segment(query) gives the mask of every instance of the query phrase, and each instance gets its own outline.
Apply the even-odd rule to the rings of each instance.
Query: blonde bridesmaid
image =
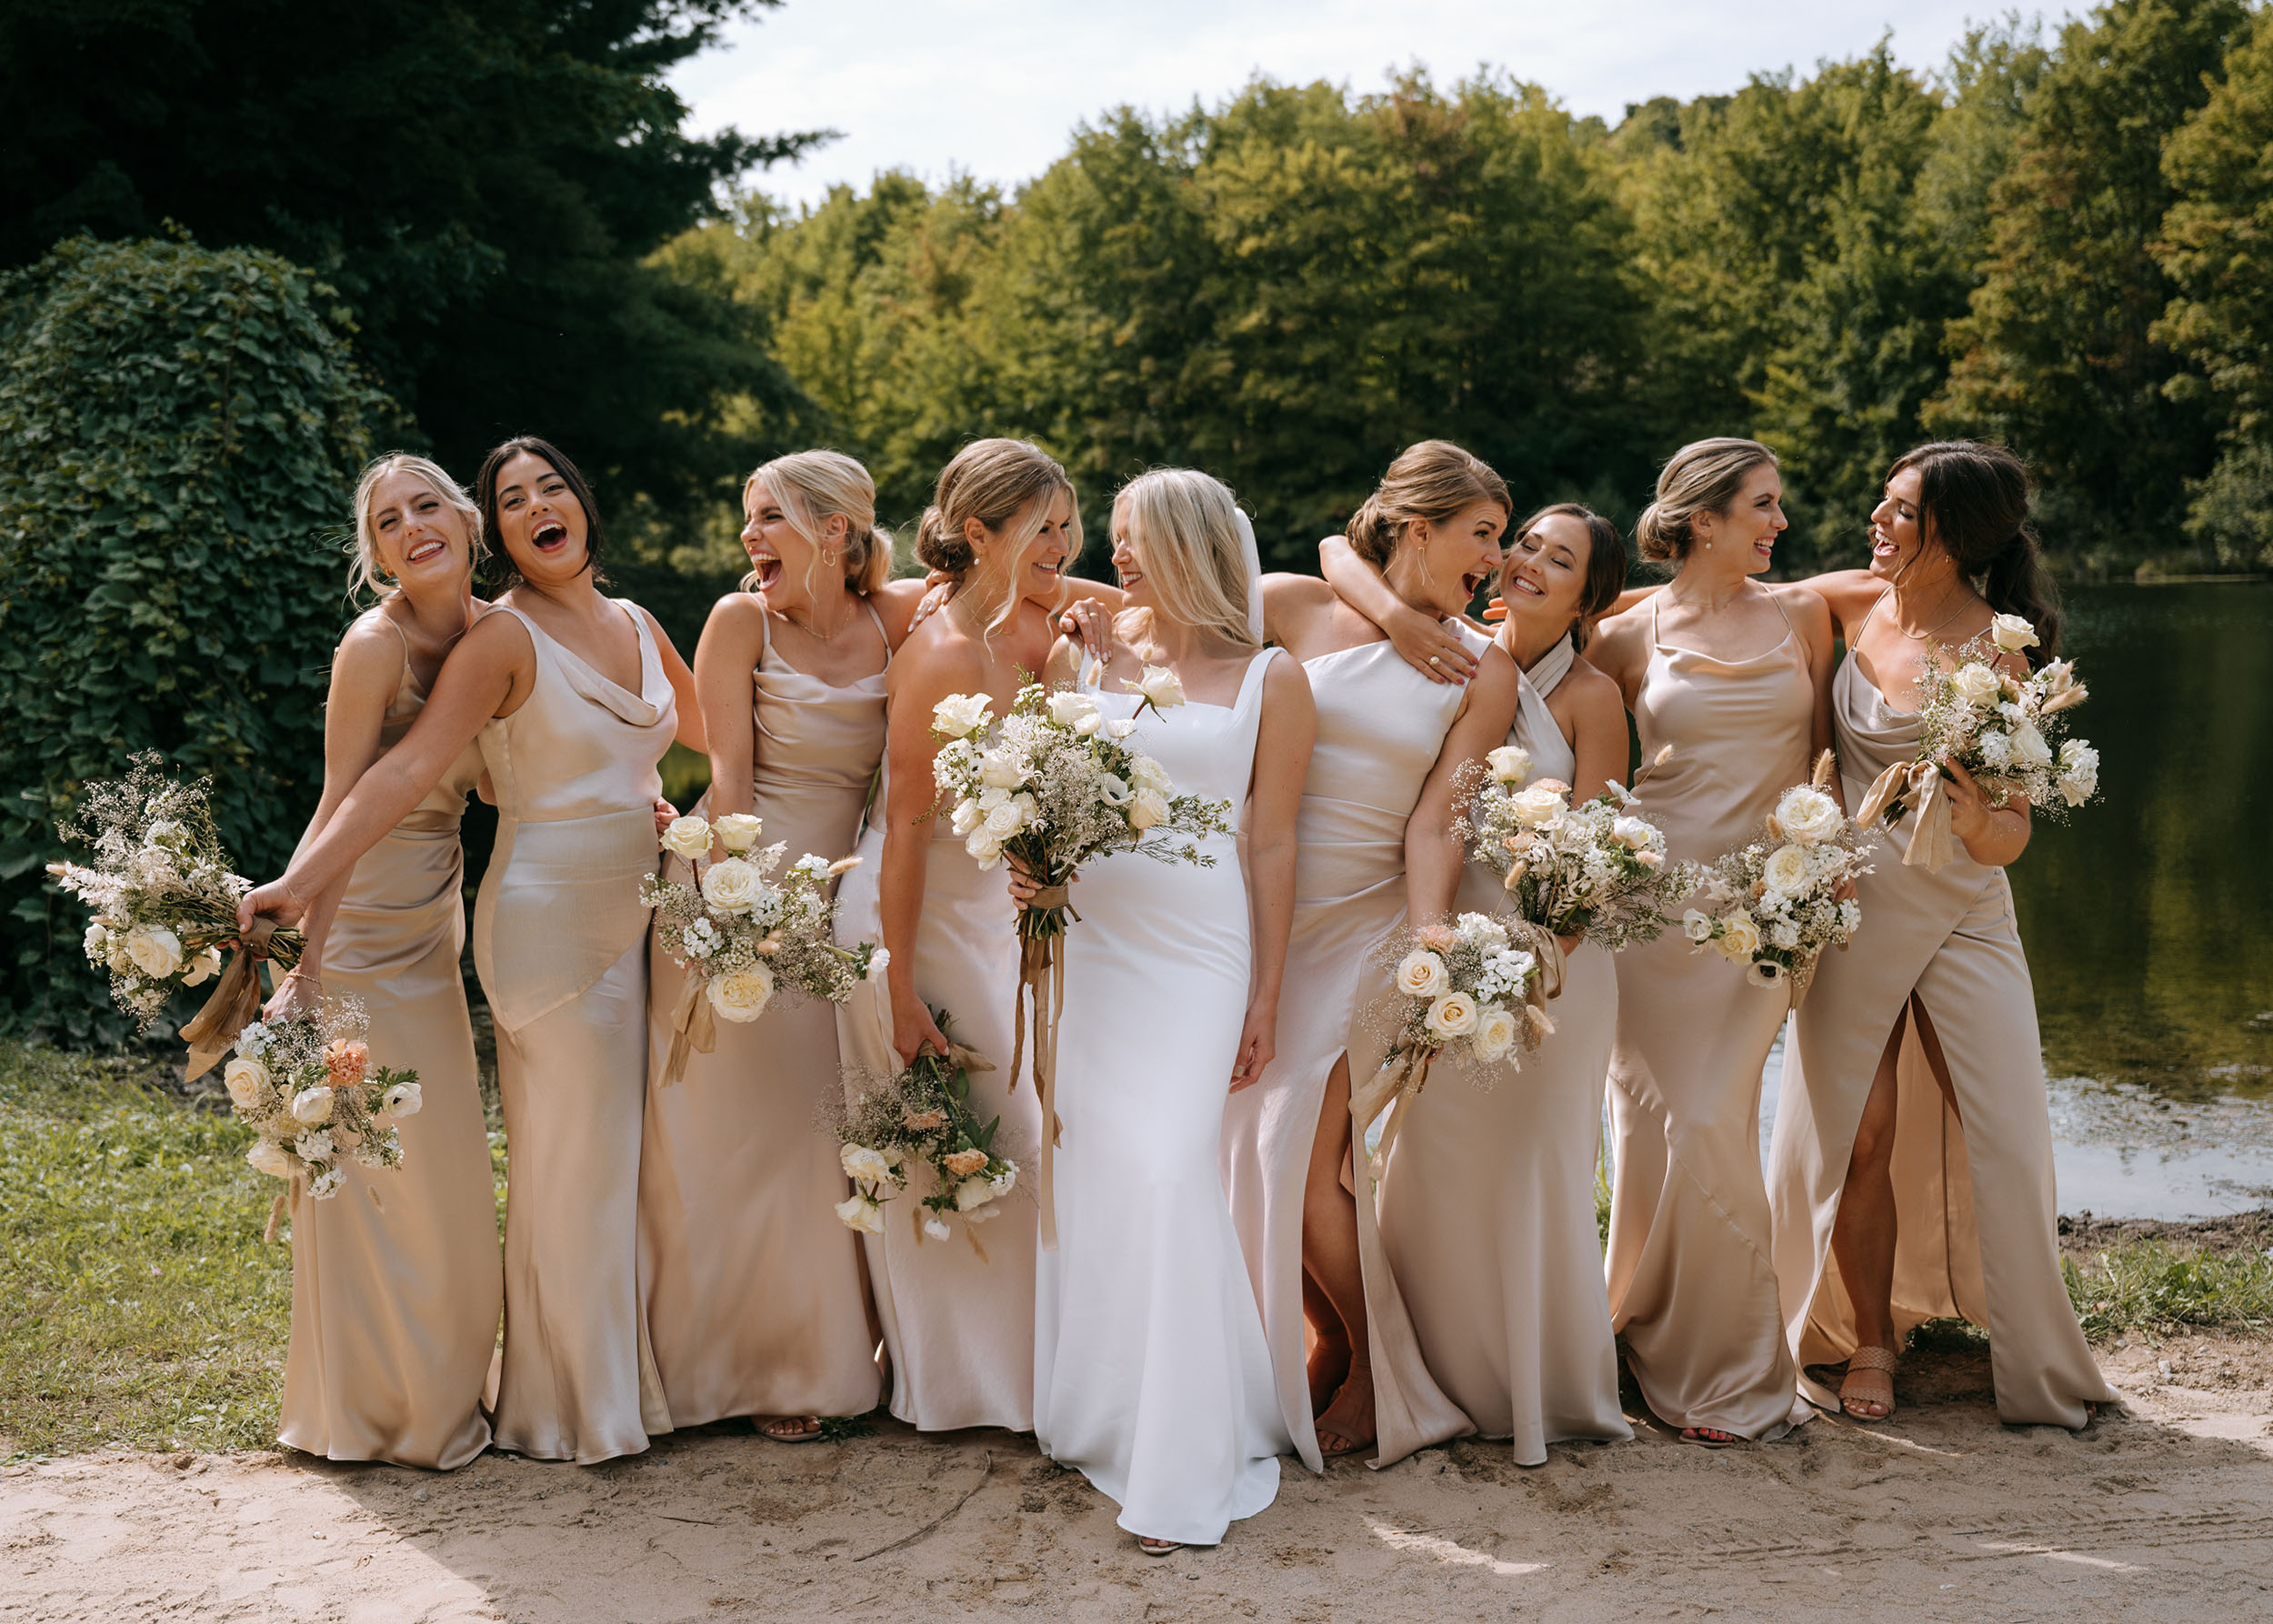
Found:
[[[1377,1446],[1376,1465],[1470,1429],[1467,1418],[1430,1380],[1374,1234],[1371,1203],[1356,1200],[1349,1098],[1357,1056],[1378,1048],[1360,1003],[1378,975],[1373,955],[1403,917],[1406,825],[1431,775],[1500,743],[1515,709],[1515,669],[1505,655],[1474,635],[1483,667],[1468,687],[1435,684],[1405,663],[1379,629],[1315,577],[1276,574],[1263,578],[1267,635],[1302,663],[1316,701],[1316,741],[1298,812],[1295,909],[1284,977],[1288,987],[1272,1065],[1234,1094],[1225,1121],[1224,1178],[1259,1298],[1286,1428],[1307,1465]],[[1347,526],[1351,546],[1383,572],[1402,604],[1451,625],[1496,570],[1510,506],[1503,482],[1480,460],[1448,442],[1427,441],[1404,450]]]
[[[1550,1006],[1556,1029],[1516,1074],[1483,1089],[1453,1069],[1414,1101],[1380,1184],[1382,1242],[1430,1373],[1486,1438],[1510,1439],[1518,1464],[1542,1465],[1551,1442],[1630,1439],[1619,1402],[1617,1363],[1596,1222],[1595,1183],[1606,1076],[1617,1020],[1617,984],[1609,956],[1567,937],[1560,994]],[[1500,579],[1507,617],[1497,639],[1521,670],[1518,709],[1506,740],[1529,755],[1532,778],[1557,778],[1583,799],[1626,777],[1627,734],[1617,685],[1581,658],[1590,621],[1614,605],[1626,578],[1626,550],[1614,525],[1574,503],[1542,508],[1518,528]],[[1408,914],[1416,922],[1500,909],[1506,897],[1497,877],[1471,863],[1452,832],[1454,797],[1426,794],[1407,833]],[[1401,606],[1380,602],[1381,584],[1341,548],[1327,561],[1330,578],[1406,646],[1424,647],[1427,631]]]
[[[1010,1077],[1013,1005],[1018,979],[1014,907],[1000,873],[982,872],[934,807],[934,707],[951,694],[986,694],[1002,717],[1022,684],[1044,670],[1054,639],[1053,609],[1064,594],[1063,568],[1081,546],[1076,494],[1062,466],[1026,441],[988,438],[966,446],[944,469],[916,546],[926,566],[956,582],[953,597],[912,631],[888,669],[886,772],[858,850],[864,861],[842,881],[838,927],[841,940],[879,937],[889,954],[886,1002],[855,997],[839,1026],[846,1062],[876,1073],[898,1069],[926,1046],[944,1054],[948,1036],[990,1058],[997,1069],[971,1076],[973,1110],[1002,1121],[997,1145],[1029,1169],[1041,1136],[1033,1079]],[[926,1431],[985,1426],[1032,1430],[1037,1208],[1015,1196],[983,1235],[957,1217],[945,1239],[923,1234],[916,1201],[887,1203],[882,1232],[865,1237],[872,1288],[892,1373],[891,1414]],[[930,1011],[946,1010],[954,1030],[943,1036]]]
[[[1778,1437],[1807,1415],[1782,1330],[1757,1124],[1763,1067],[1788,1007],[1788,988],[1752,988],[1737,967],[1672,934],[1617,956],[1619,1018],[1609,1072],[1616,1173],[1607,1268],[1613,1326],[1626,1338],[1628,1365],[1651,1411],[1689,1441],[1716,1446]],[[1786,524],[1775,456],[1752,440],[1713,439],[1683,447],[1667,465],[1637,529],[1642,556],[1676,566],[1669,584],[1605,623],[1589,657],[1619,684],[1647,758],[1670,744],[1674,754],[1640,791],[1640,811],[1665,830],[1671,857],[1709,861],[1753,837],[1782,790],[1807,777],[1814,755],[1827,745],[1832,629],[1821,599],[1803,587],[1757,583]]]
[[[356,997],[366,1010],[375,1063],[420,1074],[423,1108],[400,1124],[404,1165],[382,1173],[343,1162],[343,1188],[327,1201],[301,1200],[293,1211],[293,1313],[278,1436],[286,1445],[322,1457],[451,1469],[480,1455],[491,1439],[484,1404],[503,1295],[489,1155],[459,959],[464,940],[462,807],[483,773],[479,752],[469,744],[448,765],[431,791],[359,858],[339,889],[320,897],[307,913],[305,953],[266,1008],[271,1020],[315,1007],[326,993]],[[486,608],[471,592],[481,535],[479,511],[444,470],[424,457],[392,454],[370,464],[355,489],[353,582],[379,601],[348,627],[335,656],[326,707],[325,788],[302,845],[318,838],[361,776],[401,741],[424,706],[446,657]]]
[[[1810,1398],[1869,1421],[1893,1413],[1896,1358],[1909,1328],[1928,1318],[1959,1315],[1988,1328],[1996,1402],[2004,1421],[2078,1427],[2112,1397],[2078,1328],[2060,1271],[2051,1143],[2033,991],[2005,869],[2025,851],[2031,829],[2028,804],[1993,805],[1954,767],[1950,821],[1962,853],[1938,870],[1902,862],[1917,822],[1908,811],[1858,888],[1867,930],[1848,953],[1827,955],[1794,1027],[1771,1148],[1770,1195],[1786,1327]],[[1945,442],[1921,447],[1897,462],[1872,517],[1870,566],[1810,580],[1837,618],[1849,652],[1833,685],[1837,747],[1850,806],[1887,767],[1914,757],[1919,736],[1918,680],[2005,613],[2031,621],[2038,639],[2027,659],[2040,664],[2057,653],[2059,621],[2029,526],[2026,469],[1998,446]],[[1846,1364],[1837,1388],[1807,1368]],[[2027,663],[2009,655],[1998,663],[2023,677]]]
[[[594,1462],[646,1449],[648,1431],[669,1424],[639,1321],[635,1223],[646,1051],[646,915],[638,884],[655,867],[659,759],[672,740],[705,748],[691,675],[646,611],[599,591],[600,517],[575,465],[543,440],[520,437],[492,451],[476,484],[483,522],[508,562],[509,587],[450,655],[426,708],[400,744],[369,770],[282,877],[253,891],[240,911],[294,920],[427,794],[476,738],[499,805],[499,834],[474,918],[475,961],[497,1028],[499,1077],[511,1161],[505,1258],[506,1331],[493,1426],[496,1447],[539,1459]]]
[[[801,1442],[819,1436],[819,1417],[865,1414],[879,1401],[879,1380],[857,1239],[832,1210],[849,1192],[822,1104],[841,1089],[836,1010],[827,1003],[778,999],[754,1023],[718,1023],[713,1052],[690,1055],[678,1082],[648,1088],[640,1175],[641,1298],[671,1425],[675,1428],[750,1415],[768,1438]],[[874,484],[861,464],[836,451],[813,449],[763,465],[745,483],[742,542],[753,566],[743,590],[717,601],[696,649],[693,668],[709,747],[713,785],[697,810],[708,817],[753,813],[764,821],[761,843],[834,859],[851,851],[884,751],[886,666],[923,592],[920,582],[890,582],[891,538],[876,525]],[[660,1078],[683,975],[658,938],[650,952],[650,1071]]]

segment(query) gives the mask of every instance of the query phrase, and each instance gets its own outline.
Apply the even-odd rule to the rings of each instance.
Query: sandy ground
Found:
[[[1115,1527],[1111,1503],[1011,1434],[923,1437],[889,1424],[872,1437],[788,1448],[727,1426],[663,1440],[646,1456],[594,1469],[489,1457],[450,1477],[281,1455],[85,1457],[0,1471],[0,1619],[662,1621],[942,1617],[1149,1620],[1651,1619],[1718,1616],[1742,1619],[2262,1619],[2273,1616],[2273,1341],[2207,1334],[2115,1348],[2103,1358],[2131,1408],[2077,1434],[1997,1424],[1982,1349],[1913,1355],[1895,1421],[1875,1429],[1823,1417],[1778,1444],[1710,1453],[1650,1428],[1630,1446],[1560,1446],[1544,1468],[1519,1469],[1501,1446],[1468,1441],[1426,1452],[1383,1473],[1337,1462],[1322,1479],[1291,1468],[1278,1501],[1217,1549],[1148,1560]]]

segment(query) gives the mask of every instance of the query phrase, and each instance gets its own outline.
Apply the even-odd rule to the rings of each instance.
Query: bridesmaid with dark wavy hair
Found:
[[[1959,1315],[1989,1329],[1996,1401],[2004,1421],[2080,1427],[2112,1397],[2077,1325],[2059,1268],[2051,1143],[2035,999],[2005,871],[2030,840],[2028,805],[1990,803],[1961,767],[1950,766],[1947,788],[1958,857],[1938,869],[1905,861],[1919,817],[1908,809],[1858,887],[1866,929],[1849,952],[1827,954],[1794,1026],[1770,1153],[1775,1255],[1788,1337],[1814,1402],[1871,1421],[1892,1414],[1897,1357],[1908,1328],[1928,1318]],[[1913,758],[1920,736],[1918,681],[2005,614],[2028,621],[2038,643],[1998,663],[2017,677],[2057,654],[2061,620],[2030,524],[2027,470],[1999,446],[1948,441],[1921,446],[1895,463],[1870,523],[1870,566],[1809,580],[1837,617],[1848,651],[1833,684],[1833,719],[1848,806],[1889,766]]]

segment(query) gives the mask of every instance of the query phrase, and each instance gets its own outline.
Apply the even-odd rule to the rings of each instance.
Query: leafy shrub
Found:
[[[321,782],[321,713],[329,655],[345,616],[336,538],[372,423],[386,402],[360,376],[330,289],[269,253],[155,241],[103,244],[79,238],[29,268],[0,276],[0,907],[7,947],[0,957],[0,1026],[82,1043],[118,1041],[127,1030],[80,954],[81,910],[48,886],[41,866],[61,853],[53,827],[89,779],[120,774],[131,752],[154,747],[182,771],[215,775],[216,813],[233,855],[247,873],[273,875],[287,858]]]

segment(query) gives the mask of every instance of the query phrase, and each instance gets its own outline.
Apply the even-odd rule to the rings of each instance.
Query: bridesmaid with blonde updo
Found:
[[[451,1469],[480,1455],[491,1438],[483,1401],[496,1342],[503,1288],[491,1170],[460,959],[465,933],[459,819],[484,767],[469,740],[432,786],[306,912],[305,953],[265,1011],[270,1020],[314,1008],[327,993],[358,998],[368,1016],[373,1064],[419,1074],[422,1108],[398,1124],[406,1157],[398,1168],[377,1173],[343,1160],[343,1186],[331,1199],[297,1201],[293,1213],[293,1313],[278,1436],[285,1444],[324,1458]],[[396,453],[371,463],[355,491],[354,584],[380,600],[350,626],[336,651],[325,711],[325,782],[302,847],[321,837],[364,775],[398,746],[426,703],[446,658],[487,607],[471,591],[482,531],[479,511],[445,471],[426,458]]]
[[[880,1387],[857,1240],[832,1211],[849,1191],[821,1106],[841,1088],[836,1010],[825,1002],[778,997],[754,1023],[716,1022],[714,1051],[689,1055],[678,1082],[648,1088],[640,1178],[641,1294],[651,1344],[673,1427],[751,1415],[764,1436],[795,1443],[818,1438],[820,1415],[861,1415],[876,1406]],[[885,748],[886,667],[923,594],[920,581],[891,582],[891,538],[876,524],[874,484],[859,462],[832,450],[807,450],[759,466],[745,485],[742,542],[753,566],[741,589],[714,606],[693,665],[709,750],[713,785],[695,811],[708,817],[753,813],[764,822],[759,845],[785,844],[785,866],[808,852],[833,860],[851,852]],[[650,954],[650,1070],[661,1079],[684,976],[658,936]]]

